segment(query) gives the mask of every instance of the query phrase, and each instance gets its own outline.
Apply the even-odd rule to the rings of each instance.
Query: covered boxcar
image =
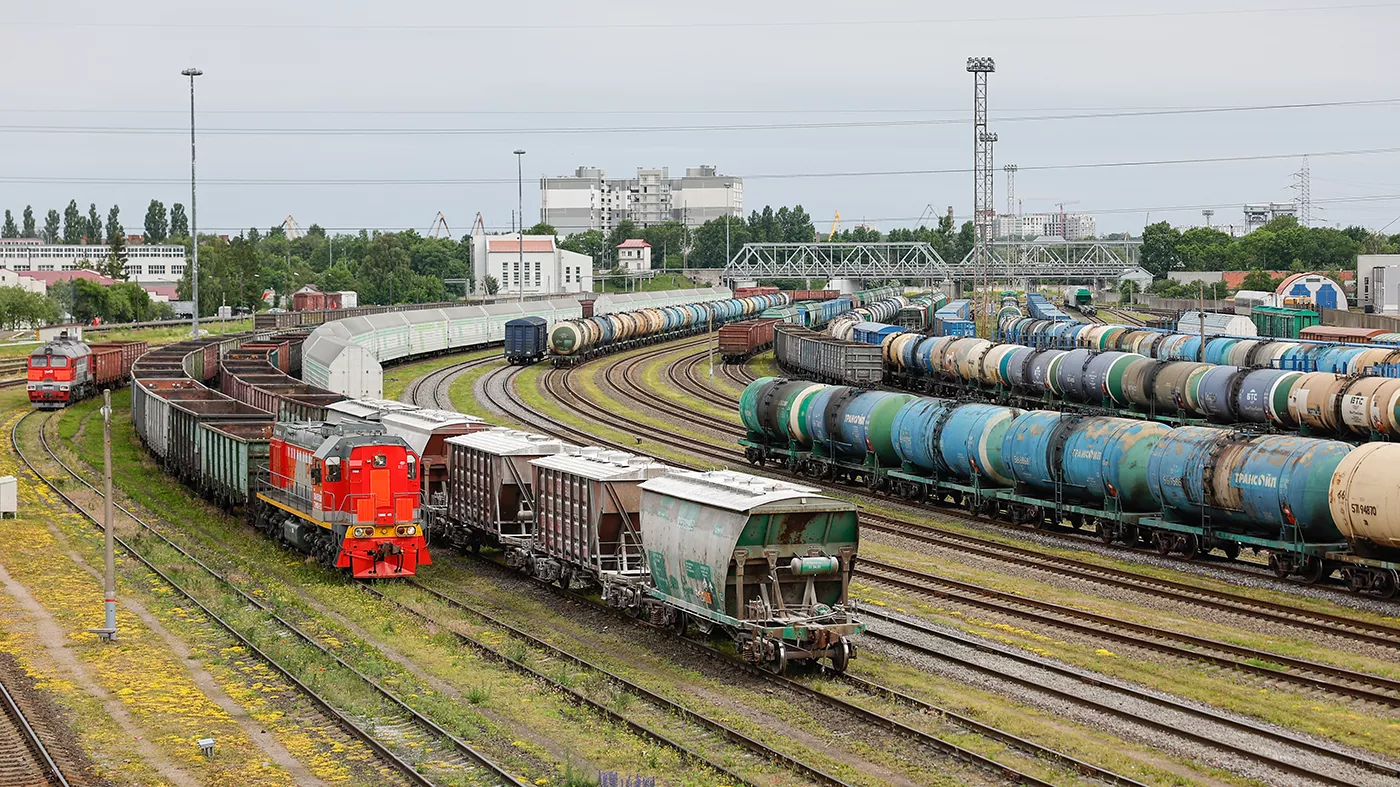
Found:
[[[508,363],[514,365],[528,365],[542,360],[548,354],[548,323],[545,318],[537,316],[528,316],[511,319],[505,324],[504,335],[504,356]]]
[[[725,363],[739,363],[772,346],[774,335],[774,325],[783,320],[768,318],[762,318],[727,324],[718,330],[718,349]]]
[[[476,549],[483,545],[503,548],[508,563],[518,567],[528,562],[535,512],[534,476],[529,461],[573,449],[572,445],[551,437],[498,427],[448,439],[448,504],[444,520],[438,528],[451,543],[460,547]]]

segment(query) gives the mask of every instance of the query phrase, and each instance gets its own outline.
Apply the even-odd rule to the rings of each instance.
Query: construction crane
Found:
[[[439,237],[439,232],[444,233],[447,238],[453,237],[443,212],[439,211],[433,221],[429,233],[430,237],[435,238]]]
[[[305,234],[302,229],[290,213],[284,220],[282,224],[286,235],[290,239],[295,239]]]
[[[839,228],[841,217],[838,209],[835,213],[834,219],[832,223],[828,237],[828,242],[832,241]]]

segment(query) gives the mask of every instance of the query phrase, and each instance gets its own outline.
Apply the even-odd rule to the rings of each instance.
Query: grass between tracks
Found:
[[[124,418],[114,430],[114,458],[120,489],[135,490],[133,498],[167,521],[177,521],[189,549],[213,557],[236,582],[271,605],[296,625],[309,631],[358,669],[380,680],[421,712],[539,785],[560,784],[598,770],[664,775],[670,784],[719,784],[709,770],[689,763],[592,713],[578,710],[555,692],[471,652],[445,629],[383,610],[353,584],[270,543],[238,521],[200,505],[191,506],[185,489],[156,471],[135,444]],[[383,709],[350,678],[342,682],[339,671],[312,652],[293,662],[340,706],[354,708],[368,717],[383,715]],[[88,429],[77,442],[88,457],[98,444]]]
[[[641,366],[641,385],[659,396],[697,412],[730,422],[737,428],[741,425],[737,411],[731,408],[722,407],[694,396],[675,384],[665,376],[667,369],[673,365],[680,365],[677,354],[684,351],[678,350],[644,362]],[[677,377],[683,377],[683,370],[678,368]],[[722,379],[718,374],[713,380]],[[702,368],[709,368],[702,363]]]
[[[465,353],[455,353],[417,362],[397,365],[388,368],[383,375],[383,399],[398,400],[412,381],[437,370],[469,361],[501,354],[501,348],[489,348],[481,351]]]
[[[1270,686],[1264,681],[1154,655],[1141,658],[1121,654],[1100,642],[1093,642],[1080,635],[1064,634],[1050,627],[1038,631],[1035,624],[1010,622],[990,613],[959,610],[958,605],[856,582],[851,595],[864,604],[909,614],[1035,654],[1271,722],[1281,726],[1392,756],[1400,742],[1400,724],[1394,717],[1373,713],[1336,700],[1310,697],[1288,688]]]
[[[65,634],[65,646],[106,695],[121,705],[147,741],[168,761],[207,783],[291,784],[295,781],[250,740],[225,709],[199,688],[164,638],[122,604],[118,608],[119,640],[104,645],[85,629],[101,622],[102,581],[88,568],[102,566],[101,541],[86,520],[68,510],[55,493],[24,475],[21,485],[22,519],[6,523],[7,548],[0,557],[14,580],[26,586]],[[279,722],[286,714],[276,701],[286,687],[273,677],[236,658],[231,641],[218,635],[194,612],[172,598],[164,584],[133,561],[119,557],[118,599],[134,599],[153,613],[163,628],[188,643],[190,654],[256,722],[273,731],[280,742],[321,778],[342,779],[352,773],[340,759],[353,759],[355,752],[333,753],[330,745],[317,745],[313,730],[286,729]],[[85,680],[44,674],[40,687],[51,691],[66,710],[80,742],[103,775],[122,785],[162,783],[156,764],[146,761],[130,736],[85,687]],[[8,627],[2,644],[31,668],[49,661],[42,641],[21,627]],[[219,744],[214,758],[201,757],[195,742],[205,736],[215,737]],[[18,473],[18,459],[6,451],[0,459],[0,471]],[[32,420],[20,434],[32,447],[34,430]],[[3,595],[4,606],[11,606],[11,596]]]

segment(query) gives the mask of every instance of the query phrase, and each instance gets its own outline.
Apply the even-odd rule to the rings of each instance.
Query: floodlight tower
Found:
[[[994,214],[994,177],[992,163],[992,146],[996,139],[995,134],[988,133],[988,75],[996,70],[993,57],[969,57],[965,69],[974,76],[974,227],[975,231],[974,264],[975,278],[984,290],[989,286],[987,276],[991,263],[992,218]],[[985,320],[980,307],[976,318],[981,326]]]

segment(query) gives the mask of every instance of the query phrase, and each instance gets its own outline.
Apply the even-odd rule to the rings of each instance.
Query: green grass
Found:
[[[501,354],[501,348],[491,348],[473,352],[451,354],[413,363],[392,366],[383,373],[383,399],[398,400],[409,383],[434,371],[468,361]]]
[[[641,291],[645,292],[693,289],[702,286],[679,274],[658,274],[652,279],[640,279],[633,282],[619,282],[612,280],[600,280],[599,284],[604,288],[599,292],[626,292]]]

